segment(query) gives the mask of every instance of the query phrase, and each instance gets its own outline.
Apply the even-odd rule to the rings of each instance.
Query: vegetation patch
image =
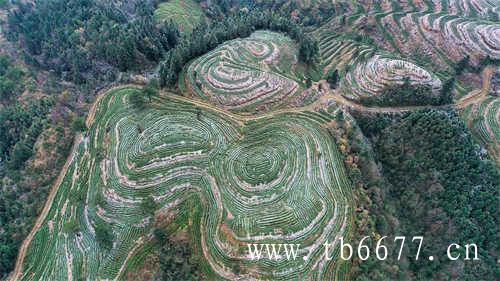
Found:
[[[470,105],[462,111],[462,116],[470,124],[468,124],[473,134],[479,142],[487,148],[493,158],[499,163],[500,161],[500,98],[492,96],[486,98],[480,103]]]
[[[178,29],[169,22],[158,24],[154,19],[154,8],[151,1],[139,4],[132,2],[117,1],[113,2],[105,1],[58,0],[54,1],[37,0],[32,2],[17,2],[18,8],[11,10],[8,17],[9,31],[7,38],[12,41],[22,41],[27,51],[27,62],[36,66],[41,66],[58,74],[64,79],[80,83],[89,83],[95,80],[102,81],[109,81],[114,79],[117,71],[138,70],[162,59],[165,52],[176,45],[178,38]]]
[[[438,254],[439,263],[409,259],[409,274],[427,279],[447,279],[452,271],[455,278],[463,280],[473,279],[480,280],[495,279],[496,255],[490,250],[498,248],[498,219],[499,215],[497,194],[500,175],[492,162],[481,160],[481,153],[458,115],[452,111],[422,110],[400,116],[372,115],[360,116],[358,120],[364,133],[373,141],[376,160],[382,164],[383,174],[388,183],[378,188],[378,182],[372,182],[368,191],[374,203],[382,199],[385,203],[374,216],[377,222],[376,229],[386,235],[391,231],[389,225],[396,224],[404,233],[421,233],[427,241],[422,248],[422,256]],[[450,241],[463,244],[473,241],[478,245],[480,260],[473,264],[450,261],[444,257]],[[381,275],[381,280],[392,279],[389,272],[379,272],[379,263],[366,263],[364,276],[371,276],[376,272]],[[386,215],[392,212],[399,222],[388,221]]]
[[[193,91],[195,96],[232,111],[256,113],[285,105],[297,105],[304,104],[305,99],[314,100],[304,90],[306,81],[305,76],[298,67],[298,53],[295,43],[290,39],[278,33],[260,31],[245,39],[238,39],[230,41],[194,61],[188,66],[184,77],[189,90]]]
[[[360,103],[369,106],[378,106],[382,107],[391,106],[412,106],[435,105],[440,105],[452,102],[451,96],[443,96],[433,93],[431,87],[427,85],[411,85],[408,79],[404,79],[403,85],[392,85],[385,88],[380,95],[360,98]]]
[[[169,0],[159,4],[157,8],[154,13],[155,19],[159,22],[168,21],[172,21],[178,26],[181,31],[189,33],[193,30],[195,26],[203,23],[205,15],[200,5],[196,1],[190,0]]]
[[[327,241],[333,241],[336,235],[348,236],[351,228],[351,188],[339,153],[324,126],[334,120],[334,116],[325,112],[288,112],[255,119],[235,119],[212,109],[200,107],[180,97],[156,97],[145,107],[138,109],[130,103],[130,95],[142,89],[130,87],[113,90],[98,100],[94,120],[85,138],[79,142],[52,200],[39,228],[34,229],[34,235],[23,263],[22,280],[89,279],[109,279],[122,278],[131,264],[137,263],[135,256],[146,256],[154,244],[155,216],[163,213],[177,216],[177,224],[194,226],[194,247],[203,258],[201,266],[205,272],[218,278],[233,279],[237,277],[291,280],[299,274],[317,279],[326,274],[335,274],[345,280],[345,264],[324,261],[322,245]],[[246,243],[298,243],[309,252],[309,260],[252,261],[246,250]],[[187,208],[181,208],[193,200],[197,203]]]

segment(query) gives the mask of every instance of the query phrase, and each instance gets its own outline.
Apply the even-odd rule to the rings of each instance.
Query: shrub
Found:
[[[71,125],[71,129],[75,132],[84,132],[88,129],[87,128],[85,121],[82,117],[77,117],[72,121]]]

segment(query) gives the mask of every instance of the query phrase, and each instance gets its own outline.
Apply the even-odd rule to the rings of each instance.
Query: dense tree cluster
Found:
[[[158,62],[163,56],[166,51],[176,45],[178,38],[178,29],[173,23],[169,22],[159,25],[155,21],[153,15],[155,7],[153,1],[123,1],[71,0],[37,0],[33,2],[15,1],[16,8],[9,15],[9,31],[8,38],[12,40],[19,40],[28,53],[29,61],[40,65],[61,75],[66,79],[81,83],[88,79],[105,77],[111,73],[117,68],[122,71],[133,69],[140,69],[149,63]]]
[[[498,253],[499,229],[499,205],[498,192],[500,176],[493,163],[482,159],[480,149],[474,142],[465,125],[454,111],[425,110],[407,114],[401,117],[390,117],[383,115],[371,116],[361,116],[357,118],[364,132],[373,142],[376,158],[382,165],[383,176],[389,184],[381,186],[373,183],[386,192],[368,189],[372,201],[381,205],[378,212],[371,214],[377,222],[377,231],[383,235],[391,235],[390,223],[399,225],[399,232],[394,235],[423,235],[426,240],[422,248],[421,256],[438,255],[438,261],[415,261],[413,248],[407,255],[409,263],[405,269],[401,263],[395,264],[399,267],[401,280],[408,280],[408,275],[427,280],[447,280],[451,277],[458,280],[496,280],[496,257]],[[451,243],[463,244],[476,243],[479,248],[480,261],[468,262],[455,261],[451,262],[445,258],[447,246]],[[362,267],[360,276],[366,276],[370,280],[392,280],[396,277],[387,277],[388,272],[378,272],[379,265],[367,263]],[[398,221],[397,223],[385,220],[387,213],[391,209]],[[380,273],[381,279],[373,278]]]
[[[14,66],[11,59],[5,55],[0,55],[0,103],[6,105],[13,101],[18,92],[19,93],[22,92],[24,88],[24,84],[20,82],[25,75],[23,71],[20,67]]]
[[[44,128],[48,106],[48,102],[42,101],[40,102],[33,102],[26,106],[16,103],[0,109],[0,149],[0,179],[3,179],[0,191],[0,278],[10,272],[14,264],[18,248],[23,239],[27,229],[25,223],[35,217],[37,213],[30,206],[35,197],[29,196],[30,190],[21,189],[19,186],[10,186],[11,181],[20,176],[19,173],[24,166],[25,161],[29,159],[33,154],[33,147],[39,135]],[[4,177],[8,174],[9,178]]]
[[[25,87],[25,79],[27,75],[20,67],[16,66],[11,58],[5,55],[0,57],[0,177],[1,181],[0,192],[0,279],[11,270],[14,263],[18,248],[28,228],[25,223],[36,216],[36,211],[31,206],[36,196],[32,196],[32,191],[16,184],[21,177],[21,172],[24,168],[25,162],[33,155],[35,143],[47,124],[47,116],[52,104],[48,99],[34,100],[22,104],[18,99]]]
[[[199,264],[197,261],[196,257],[192,252],[189,244],[171,240],[161,229],[155,229],[154,232],[157,246],[160,269],[160,280],[169,281],[179,281],[177,280],[194,281],[201,280]]]
[[[103,225],[97,224],[95,228],[96,239],[99,245],[103,248],[109,250],[111,249],[113,245],[113,241],[114,237],[111,229]]]
[[[147,103],[151,103],[153,97],[158,95],[158,88],[159,86],[157,81],[153,80],[143,87],[141,91],[137,91],[133,92],[130,96],[130,101],[133,106],[139,109],[143,109],[147,104]]]
[[[1,161],[10,169],[17,169],[21,167],[24,162],[32,156],[33,150],[33,146],[44,127],[46,118],[50,104],[46,99],[40,101],[32,102],[26,106],[18,103],[0,109],[0,134],[2,138],[0,141],[0,153]]]
[[[228,15],[243,9],[248,10],[260,9],[265,10],[280,11],[283,15],[287,15],[305,26],[310,26],[322,23],[334,15],[336,11],[335,7],[331,1],[318,1],[307,3],[300,3],[296,1],[270,0],[260,1],[250,0],[212,0],[207,2],[209,4],[205,10],[205,14],[212,19],[219,20],[224,18]]]
[[[431,105],[442,105],[452,103],[451,86],[447,84],[446,92],[444,89],[437,94],[433,94],[431,86],[427,85],[412,85],[407,77],[402,85],[391,85],[386,87],[380,95],[367,97],[362,97],[360,101],[363,104],[369,106],[408,106]]]
[[[184,37],[176,47],[168,52],[165,59],[160,66],[160,80],[162,86],[173,86],[177,82],[179,73],[185,64],[191,60],[213,49],[218,45],[226,41],[231,39],[248,37],[253,31],[261,29],[268,29],[274,31],[283,32],[299,43],[299,59],[306,64],[310,64],[314,62],[317,57],[318,51],[318,45],[316,41],[309,36],[305,34],[301,27],[294,21],[279,14],[269,11],[263,11],[259,9],[254,9],[250,11],[240,12],[227,17],[223,21],[216,22],[211,25],[202,25],[195,28],[192,33]]]
[[[488,55],[485,57],[480,59],[478,63],[476,64],[472,64],[470,60],[470,57],[467,55],[457,62],[456,63],[453,69],[454,71],[454,77],[457,77],[467,72],[480,73],[485,67],[490,66],[494,66],[499,67],[500,65],[500,59],[496,59],[492,58]]]
[[[21,103],[16,99],[24,89],[25,85],[24,79],[25,75],[23,70],[19,67],[15,65],[10,57],[4,55],[0,57],[0,105],[0,136],[3,136],[0,140],[0,175],[3,175],[3,169],[7,168],[17,170],[32,154],[32,148],[39,135],[42,131],[51,103],[46,99],[30,102],[26,104]]]
[[[72,130],[75,132],[83,132],[87,130],[87,127],[85,121],[82,117],[77,117],[72,121],[71,126]]]
[[[339,73],[337,69],[333,70],[335,71],[330,71],[327,76],[326,79],[332,89],[333,89],[337,88],[339,80]]]

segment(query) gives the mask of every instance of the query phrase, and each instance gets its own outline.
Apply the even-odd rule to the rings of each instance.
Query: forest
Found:
[[[271,137],[288,123],[294,124],[276,140],[276,147],[290,149],[295,146],[284,143],[307,134],[294,134],[301,123],[292,118],[295,113],[308,120],[305,125],[323,120],[321,142],[336,144],[342,157],[339,167],[317,165],[335,173],[346,167],[348,175],[341,179],[341,194],[355,195],[345,201],[355,205],[346,224],[354,240],[365,235],[376,238],[386,235],[425,236],[421,256],[437,255],[437,261],[414,261],[414,245],[404,251],[402,260],[389,259],[385,261],[355,259],[350,268],[328,273],[352,280],[498,280],[500,175],[498,168],[498,118],[500,110],[498,92],[499,65],[498,42],[491,40],[497,31],[499,12],[486,1],[472,6],[468,0],[458,9],[455,1],[378,1],[192,0],[202,14],[188,33],[173,19],[160,20],[154,16],[162,0],[103,1],[95,0],[0,0],[0,274],[1,281],[14,270],[19,248],[32,228],[58,175],[80,137],[95,136],[91,125],[87,127],[86,118],[98,96],[113,92],[115,87],[135,85],[122,91],[127,99],[109,99],[117,104],[111,110],[126,108],[138,116],[154,117],[161,109],[166,116],[180,115],[170,122],[185,121],[181,126],[166,121],[162,131],[177,132],[184,138],[199,128],[186,129],[193,123],[205,121],[220,113],[187,107],[190,98],[210,104],[229,101],[221,108],[241,117],[221,124],[246,123],[253,127],[232,128],[223,132],[253,133],[260,114],[275,117],[269,108],[284,112],[279,123],[255,138],[259,142],[249,147],[253,149],[262,144],[272,145],[258,137]],[[181,210],[180,220],[167,229],[154,222],[145,247],[124,269],[128,274],[140,272],[143,255],[153,259],[157,280],[201,280],[207,275],[220,276],[203,258],[196,236],[201,238],[201,209]],[[142,198],[149,189],[116,208],[100,195],[91,204],[96,212],[109,209],[155,219],[162,196]],[[96,247],[115,255],[120,236],[139,244],[139,231],[123,232],[94,212],[95,233]],[[475,243],[479,248],[480,261],[472,263],[445,260],[446,248],[452,242],[460,244]],[[294,154],[264,152],[273,161],[283,161],[301,153],[314,158],[325,159],[325,151],[310,153],[307,148]],[[224,256],[221,263],[224,268],[237,274],[250,273],[248,263],[236,262]],[[76,220],[62,221],[64,235],[81,236],[83,224]],[[231,218],[219,225],[223,231],[250,227]],[[87,202],[83,192],[68,196],[76,210]],[[199,64],[202,71],[187,72],[197,59],[208,55],[216,57]],[[191,237],[180,240],[173,234],[188,223]],[[140,135],[149,129],[137,121],[127,133]],[[104,150],[95,154],[97,169],[106,169]],[[278,46],[278,36],[287,37],[293,48]],[[218,47],[232,40],[239,42],[218,53]],[[303,204],[321,200],[305,199],[314,192],[309,192],[298,200]],[[113,194],[104,184],[97,187],[106,195]],[[222,126],[214,121],[205,133]],[[199,139],[197,135],[182,141],[182,145]],[[97,133],[114,133],[107,125]],[[297,217],[305,216],[305,209],[297,208]],[[150,172],[144,181],[157,182]],[[199,204],[216,196],[200,197]],[[247,101],[256,112],[246,112]],[[212,149],[214,144],[209,142],[202,152]],[[197,152],[188,152],[187,158],[196,158]],[[222,253],[213,242],[215,256]],[[260,127],[273,125],[267,118]],[[120,267],[118,261],[106,275]],[[85,185],[85,176],[78,175],[78,180]],[[33,240],[36,248],[45,241]],[[155,131],[156,122],[151,122],[150,130]],[[145,225],[148,218],[132,227]],[[233,46],[239,49],[225,56]],[[432,32],[421,32],[432,25]],[[222,214],[231,216],[225,208]],[[196,111],[196,119],[189,114]]]
[[[90,83],[95,80],[112,81],[118,71],[136,70],[143,69],[158,62],[168,50],[177,44],[179,33],[176,26],[171,21],[158,26],[153,17],[154,1],[108,2],[85,0],[72,0],[68,1],[60,0],[38,0],[33,3],[21,1],[15,2],[18,8],[9,14],[8,21],[10,28],[7,34],[9,40],[21,40],[26,50],[26,61],[34,65],[53,71],[63,79],[73,81],[77,83]]]
[[[450,87],[445,85],[438,93],[433,93],[432,88],[427,85],[419,85],[415,86],[411,84],[408,78],[404,79],[403,85],[392,85],[385,88],[379,96],[374,96],[361,98],[360,103],[369,106],[378,106],[382,107],[387,106],[404,106],[443,105],[452,103],[453,99]]]
[[[295,22],[277,13],[261,10],[256,8],[246,12],[242,12],[225,17],[223,20],[209,26],[203,25],[198,27],[192,32],[190,36],[183,37],[178,46],[167,52],[165,61],[161,62],[159,72],[161,85],[172,87],[177,83],[179,73],[187,62],[207,52],[222,43],[235,38],[243,38],[247,37],[256,30],[265,29],[282,32],[288,35],[293,39],[297,41],[299,45],[299,59],[307,65],[313,65],[317,59],[319,49],[316,41],[304,33],[303,29]]]
[[[25,162],[33,156],[33,148],[39,136],[47,125],[47,115],[52,104],[49,99],[34,100],[26,104],[20,103],[17,99],[24,89],[27,74],[19,67],[15,65],[10,57],[3,55],[0,59],[0,137],[0,177],[3,178],[8,175],[10,179],[2,185],[0,200],[0,224],[2,228],[0,232],[0,276],[10,271],[14,263],[18,248],[25,234],[32,219],[36,216],[37,210],[33,203],[43,190],[33,191],[20,185],[16,186],[16,183],[21,181]]]
[[[366,189],[372,202],[371,215],[375,222],[375,230],[380,233],[391,233],[396,232],[417,234],[425,236],[426,242],[422,249],[422,255],[427,256],[439,249],[440,262],[416,262],[409,257],[406,270],[399,261],[393,261],[393,266],[399,267],[399,273],[410,272],[414,279],[417,275],[425,279],[445,279],[460,266],[465,266],[465,273],[462,280],[487,280],[496,274],[494,271],[496,260],[494,253],[499,246],[500,237],[497,231],[499,212],[494,194],[498,194],[500,176],[493,162],[483,160],[486,156],[474,142],[464,123],[453,110],[424,110],[402,115],[367,114],[355,114],[360,128],[372,143],[375,160],[381,164],[382,178],[368,180]],[[447,246],[452,242],[461,244],[474,243],[478,245],[481,262],[473,264],[449,262],[445,258]],[[376,280],[395,277],[386,276],[389,271],[376,269],[381,268],[379,263],[367,263],[360,268],[362,280],[370,280],[375,275],[380,275]],[[415,254],[410,251],[409,256]]]

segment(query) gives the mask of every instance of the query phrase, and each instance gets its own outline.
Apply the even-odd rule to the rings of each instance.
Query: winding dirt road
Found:
[[[43,224],[47,215],[50,210],[53,201],[60,185],[67,171],[73,160],[77,148],[83,139],[83,134],[77,134],[74,139],[72,148],[64,165],[56,180],[51,187],[47,200],[42,211],[38,217],[32,229],[21,245],[16,262],[15,268],[8,279],[12,281],[18,280],[22,277],[24,260],[29,246],[34,236]],[[96,100],[93,104],[86,119],[86,124],[89,128],[94,119],[96,109],[99,102],[108,91],[122,87],[113,85],[99,91]]]
[[[337,91],[332,91],[332,93],[327,94],[327,98],[331,99],[339,104],[358,111],[381,113],[392,113],[413,111],[423,109],[431,109],[429,108],[440,109],[454,107],[459,109],[463,109],[471,104],[480,104],[482,100],[487,99],[491,86],[491,81],[494,71],[494,67],[488,66],[483,71],[481,75],[482,77],[482,89],[474,90],[451,105],[435,106],[419,106],[397,107],[367,107],[345,98]]]
[[[278,110],[272,112],[254,116],[246,116],[238,115],[199,100],[187,98],[166,92],[160,93],[175,99],[193,103],[200,107],[212,110],[228,115],[241,122],[274,116],[281,113],[313,110],[319,108],[325,108],[325,106],[334,102],[343,107],[359,111],[379,113],[397,113],[432,108],[446,108],[455,107],[461,110],[471,104],[478,104],[487,97],[491,86],[491,79],[494,72],[493,67],[488,67],[483,70],[482,77],[483,85],[482,89],[472,91],[452,105],[440,106],[420,106],[398,107],[367,107],[346,99],[337,91],[333,90],[329,90],[313,103],[303,107]],[[14,281],[19,280],[23,273],[23,264],[27,250],[34,236],[42,225],[49,211],[58,189],[71,163],[77,147],[83,139],[83,135],[76,135],[72,149],[57,179],[54,183],[51,189],[46,203],[33,228],[20,247],[14,271],[11,274],[9,280]],[[127,85],[115,85],[106,88],[100,91],[96,100],[90,110],[86,122],[88,128],[92,124],[98,104],[104,94],[111,90],[129,86],[141,86],[136,84],[129,84]]]
[[[494,67],[488,66],[483,71],[481,75],[482,77],[482,89],[474,90],[467,95],[463,97],[455,103],[455,107],[462,109],[466,107],[471,104],[478,104],[487,97],[491,88],[491,82],[494,71]]]

